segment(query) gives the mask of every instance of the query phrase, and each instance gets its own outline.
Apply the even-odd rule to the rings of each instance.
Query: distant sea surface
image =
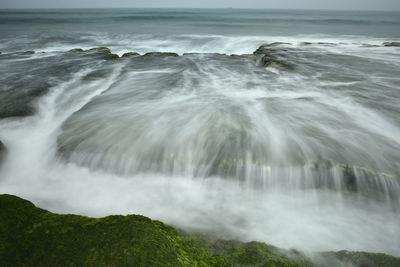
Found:
[[[211,233],[224,238],[262,241],[286,248],[294,247],[303,251],[352,250],[383,252],[400,256],[400,12],[203,9],[73,9],[39,10],[0,10],[0,140],[6,149],[0,145],[0,193],[16,194],[52,211],[98,216],[133,213],[145,215],[187,230]]]
[[[288,41],[297,42],[314,40],[350,44],[379,44],[384,41],[392,41],[400,38],[400,12],[313,11],[299,10],[256,10],[214,9],[67,9],[39,10],[0,10],[0,51],[38,50],[43,51],[57,51],[78,47],[87,48],[95,46],[106,46],[118,53],[129,51],[135,51],[142,53],[150,51],[195,52],[236,53],[236,54],[251,53],[260,45],[265,42]]]

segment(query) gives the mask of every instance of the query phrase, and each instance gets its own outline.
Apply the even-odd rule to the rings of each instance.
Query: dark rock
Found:
[[[102,56],[102,57],[107,60],[113,59],[117,59],[120,57],[116,54],[113,54],[109,48],[105,47],[95,47],[97,48],[93,48],[83,51],[86,52],[95,52],[103,55]]]
[[[23,52],[23,54],[33,54],[36,52],[34,51],[31,50]]]
[[[5,146],[2,142],[0,139],[0,167],[5,158],[7,153],[7,150]]]
[[[124,57],[139,56],[140,54],[136,52],[129,52],[125,53],[121,56]]]
[[[383,46],[388,47],[400,47],[400,42],[385,42],[384,41]]]
[[[342,172],[344,181],[344,184],[347,190],[355,192],[357,191],[357,179],[353,168],[348,165],[345,165],[340,168]]]
[[[69,50],[69,52],[84,52],[84,50],[80,48],[77,48]]]
[[[78,73],[82,69],[92,64],[98,68],[97,63],[99,59],[108,59],[113,57],[112,55],[102,52],[79,53],[75,52],[60,53],[56,55],[50,55],[46,57],[36,57],[19,52],[17,53],[8,53],[0,56],[0,82],[1,86],[0,95],[0,118],[29,116],[34,114],[36,110],[36,99],[47,93],[50,88],[64,82],[68,81],[74,73]]]
[[[266,55],[260,59],[258,64],[261,66],[266,67],[274,67],[286,69],[293,69],[293,66],[290,64],[283,61],[277,59],[273,57]]]
[[[319,42],[316,44],[328,46],[334,46],[338,44],[333,43],[323,42]]]
[[[380,47],[378,45],[364,44],[362,44],[361,47],[369,48]]]
[[[84,51],[86,52],[90,52],[94,51],[101,52],[111,53],[111,50],[107,47],[94,47],[96,48],[91,48],[87,50]]]
[[[257,57],[257,65],[262,67],[266,67],[270,66],[288,70],[293,70],[296,65],[289,63],[294,54],[297,50],[291,47],[282,47],[275,44],[282,44],[282,43],[271,43],[273,44],[268,44],[260,46],[253,54]],[[283,43],[284,44],[288,43]]]
[[[292,43],[284,42],[272,42],[274,43],[263,44],[262,47],[269,47],[273,46],[286,45],[292,45]]]
[[[105,47],[96,47],[86,50],[84,50],[80,48],[76,48],[68,51],[70,52],[74,52],[85,53],[89,52],[90,53],[98,53],[102,58],[108,60],[113,59],[117,59],[120,57],[116,54],[113,54],[109,48]]]
[[[168,52],[149,52],[143,55],[144,56],[170,56],[176,57],[180,56],[176,53]]]

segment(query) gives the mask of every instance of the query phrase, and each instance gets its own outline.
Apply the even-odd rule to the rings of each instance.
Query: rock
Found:
[[[140,54],[136,52],[129,52],[125,53],[121,56],[124,57],[139,56]]]
[[[293,69],[293,66],[288,63],[285,62],[277,59],[267,55],[265,56],[260,59],[259,64],[260,65],[264,67],[273,67],[287,69]]]
[[[93,51],[102,52],[111,53],[111,50],[107,47],[94,47],[96,48],[91,48],[87,50],[85,50],[85,52],[89,52]]]
[[[282,249],[260,242],[244,242],[233,240],[216,239],[208,235],[185,233],[163,223],[138,215],[129,215],[125,216],[117,215],[100,218],[92,218],[84,216],[56,214],[36,207],[31,202],[12,195],[0,195],[0,266],[8,267],[15,266],[205,266],[262,266],[311,267],[330,266],[383,267],[400,266],[400,259],[387,254],[375,253],[343,251],[335,252],[318,252],[313,255],[313,261],[302,253],[294,249],[288,250]]]
[[[109,48],[105,47],[97,47],[86,50],[84,50],[80,48],[76,48],[68,51],[70,52],[74,52],[85,53],[89,52],[90,53],[97,53],[101,55],[103,59],[109,60],[112,59],[117,59],[120,57],[116,54],[113,54]]]
[[[77,48],[69,50],[69,52],[84,52],[84,50],[80,48]]]
[[[256,65],[263,67],[275,67],[288,70],[293,70],[295,67],[295,65],[289,62],[292,57],[293,59],[293,53],[298,51],[291,47],[281,47],[275,44],[281,44],[281,43],[271,43],[273,44],[268,44],[260,46],[253,54],[257,57]],[[282,43],[287,45],[289,43]]]
[[[5,146],[2,142],[0,139],[0,167],[5,158],[7,153],[7,150]]]
[[[109,48],[105,47],[95,47],[97,48],[93,48],[83,51],[86,52],[96,52],[101,53],[103,54],[103,58],[108,60],[109,59],[117,59],[120,57],[116,54],[113,54]]]
[[[93,218],[75,215],[60,215],[35,207],[31,202],[12,195],[0,195],[0,266],[139,266],[271,266],[304,267],[313,265],[310,259],[298,251],[280,249],[273,246],[258,242],[246,242],[223,240],[200,234],[190,234],[179,232],[172,227],[139,215],[129,215],[125,216],[117,215],[100,218]]]
[[[34,51],[31,50],[23,52],[23,54],[33,54],[36,52]]]
[[[284,42],[272,42],[274,43],[265,44],[261,45],[264,47],[268,47],[282,45],[292,45],[292,43]]]
[[[362,44],[361,47],[369,48],[380,47],[378,45],[366,44]]]
[[[170,56],[176,57],[180,56],[176,53],[168,52],[149,52],[143,55],[144,56]]]
[[[324,42],[320,42],[316,43],[319,45],[328,46],[330,47],[337,46],[337,44],[336,43]]]
[[[384,41],[383,46],[388,47],[400,47],[400,42],[385,42]]]

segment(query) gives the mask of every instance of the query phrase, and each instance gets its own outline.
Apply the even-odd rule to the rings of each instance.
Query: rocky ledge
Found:
[[[357,252],[333,252],[319,253],[311,258],[295,250],[286,250],[262,243],[219,240],[208,236],[197,234],[188,234],[180,232],[172,227],[139,215],[117,216],[110,216],[102,218],[92,218],[75,215],[60,215],[35,207],[31,202],[12,195],[0,195],[0,266],[6,267],[11,266],[337,266],[338,262],[344,266],[400,266],[400,259],[388,255]]]

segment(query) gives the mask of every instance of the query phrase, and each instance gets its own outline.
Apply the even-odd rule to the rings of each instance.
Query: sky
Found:
[[[106,0],[18,0],[0,0],[0,8],[263,8],[298,9],[334,9],[357,10],[387,10],[400,11],[400,0],[245,0],[179,0],[114,0],[112,1]]]

